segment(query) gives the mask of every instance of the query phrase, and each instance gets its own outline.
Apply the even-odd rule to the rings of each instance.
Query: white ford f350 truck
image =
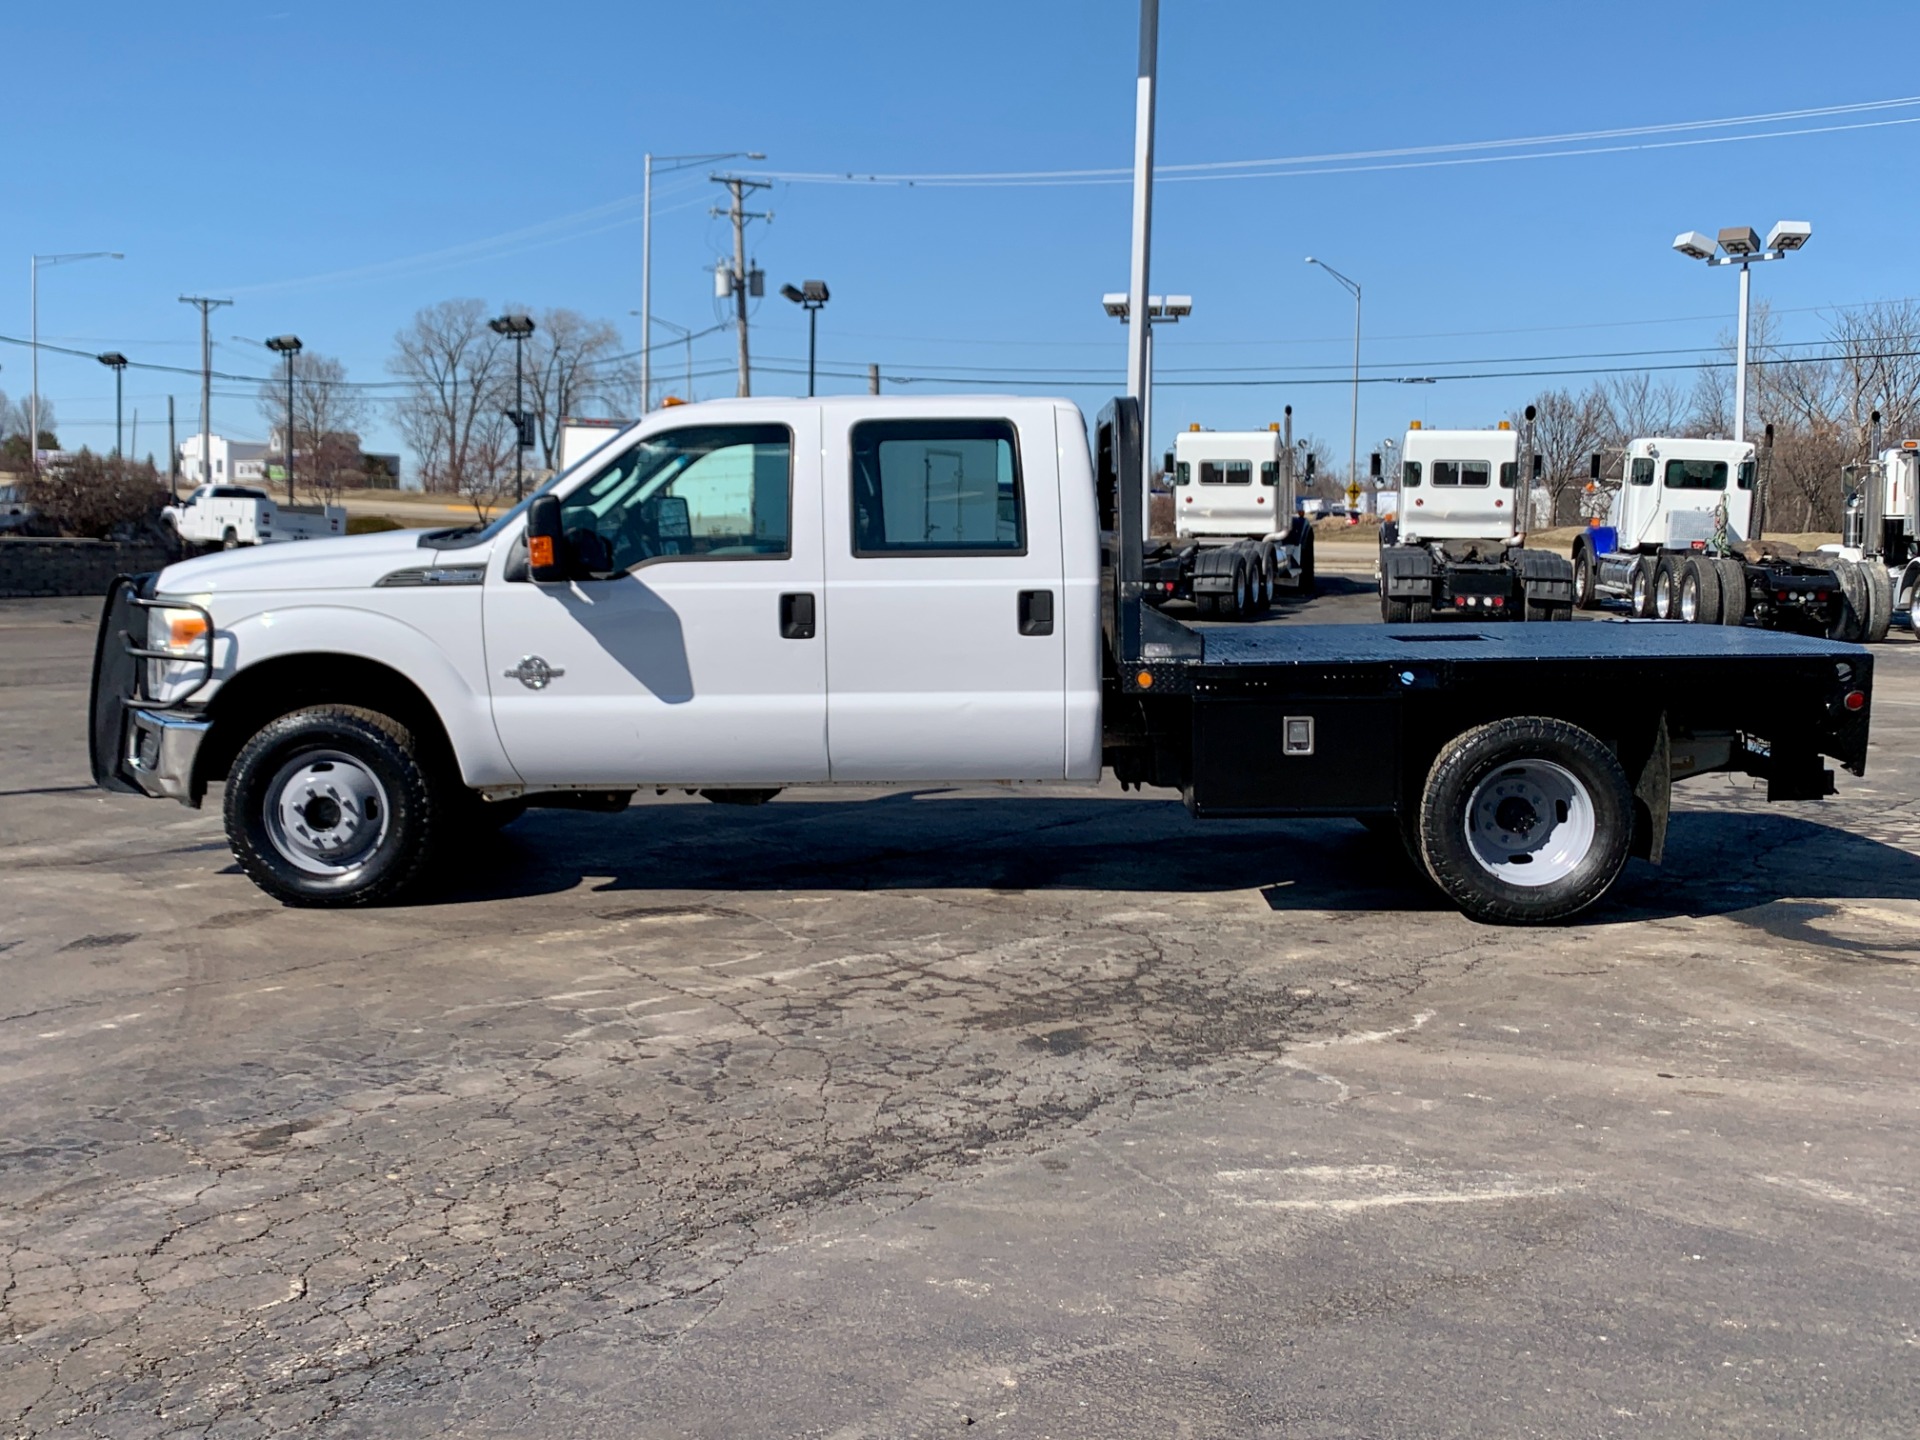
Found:
[[[1433,881],[1470,915],[1493,921],[1547,921],[1575,913],[1607,892],[1631,854],[1660,858],[1672,780],[1726,769],[1765,777],[1770,799],[1812,799],[1832,792],[1825,756],[1864,771],[1873,660],[1862,648],[1818,638],[1677,625],[1188,627],[1149,605],[1138,405],[1116,400],[1089,434],[1074,404],[1050,399],[852,397],[715,401],[656,412],[486,527],[387,533],[188,561],[116,583],[102,613],[90,710],[93,774],[106,788],[196,803],[221,781],[227,836],[247,875],[289,905],[364,905],[404,894],[446,845],[539,804],[616,809],[646,786],[692,787],[718,800],[757,802],[791,785],[1118,781],[1178,790],[1196,817],[1354,816],[1398,834]]]
[[[345,535],[347,514],[343,507],[325,504],[301,506],[277,504],[263,491],[239,486],[210,484],[197,487],[183,502],[162,509],[162,522],[171,525],[190,547],[233,549],[242,547]]]

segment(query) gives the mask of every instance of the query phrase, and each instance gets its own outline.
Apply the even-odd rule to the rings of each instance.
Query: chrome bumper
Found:
[[[155,798],[170,798],[196,808],[200,799],[193,783],[197,752],[210,726],[210,721],[130,706],[125,731],[125,771],[146,794]]]

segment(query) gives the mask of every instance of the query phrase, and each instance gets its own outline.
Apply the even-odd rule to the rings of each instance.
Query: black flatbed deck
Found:
[[[1387,663],[1420,664],[1482,660],[1497,661],[1591,662],[1595,661],[1672,662],[1792,658],[1857,663],[1870,659],[1865,648],[1843,642],[1745,627],[1705,626],[1673,621],[1600,620],[1574,624],[1504,623],[1477,625],[1454,622],[1400,625],[1305,625],[1278,627],[1219,625],[1186,628],[1199,640],[1201,654],[1188,660],[1204,666],[1313,666]]]

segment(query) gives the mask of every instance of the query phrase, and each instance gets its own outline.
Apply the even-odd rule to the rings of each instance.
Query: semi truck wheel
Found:
[[[1592,610],[1596,607],[1593,558],[1587,544],[1576,543],[1573,556],[1574,582],[1573,580],[1574,604],[1582,610]]]
[[[1431,766],[1422,794],[1418,824],[1421,860],[1436,883],[1470,918],[1487,923],[1544,923],[1566,919],[1594,903],[1612,886],[1628,858],[1633,828],[1633,794],[1615,754],[1594,735],[1563,720],[1520,716],[1469,730],[1444,746]]]
[[[1409,622],[1414,623],[1428,623],[1433,620],[1434,604],[1430,599],[1416,599],[1408,602],[1409,614]]]
[[[1865,641],[1870,644],[1882,643],[1886,638],[1893,618],[1894,600],[1891,577],[1885,566],[1874,556],[1860,562],[1868,598],[1868,608]]]
[[[441,829],[455,808],[434,787],[411,732],[389,717],[358,707],[330,705],[305,708],[274,720],[248,741],[232,764],[225,790],[224,819],[230,845],[243,870],[262,889],[287,905],[317,907],[363,906],[393,900],[420,879],[439,843]]]
[[[1382,622],[1389,624],[1400,624],[1409,623],[1411,616],[1411,607],[1409,602],[1404,599],[1395,599],[1382,592],[1381,599]]]
[[[1246,615],[1250,606],[1250,585],[1248,568],[1244,560],[1237,560],[1233,568],[1232,583],[1228,612],[1230,618],[1238,619]]]
[[[1655,575],[1657,562],[1653,556],[1641,557],[1636,566],[1631,584],[1630,601],[1630,613],[1635,618],[1646,619],[1654,617]]]
[[[1720,624],[1739,627],[1745,623],[1747,606],[1747,576],[1744,564],[1737,559],[1721,558],[1713,561],[1720,583]]]
[[[1679,618],[1691,624],[1719,624],[1721,611],[1720,578],[1716,563],[1708,557],[1694,556],[1685,562],[1680,579]]]
[[[1664,556],[1657,561],[1654,576],[1653,612],[1655,618],[1666,620],[1678,618],[1677,599],[1679,576],[1677,563],[1672,557]]]

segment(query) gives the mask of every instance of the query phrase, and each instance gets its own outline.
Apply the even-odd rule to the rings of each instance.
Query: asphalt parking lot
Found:
[[[1724,776],[1680,788],[1666,867],[1639,864],[1586,923],[1542,932],[1479,928],[1429,899],[1399,860],[1348,822],[1193,825],[1174,799],[1066,789],[807,793],[746,811],[673,796],[609,817],[536,812],[476,855],[432,903],[360,915],[283,911],[232,866],[216,813],[89,789],[83,720],[95,601],[0,601],[0,1094],[0,1417],[11,1435],[1020,1436],[1904,1436],[1920,1414],[1920,1162],[1920,649],[1907,634],[1878,649],[1872,766],[1825,803],[1772,806]],[[1333,575],[1313,618],[1369,618],[1365,581]]]

